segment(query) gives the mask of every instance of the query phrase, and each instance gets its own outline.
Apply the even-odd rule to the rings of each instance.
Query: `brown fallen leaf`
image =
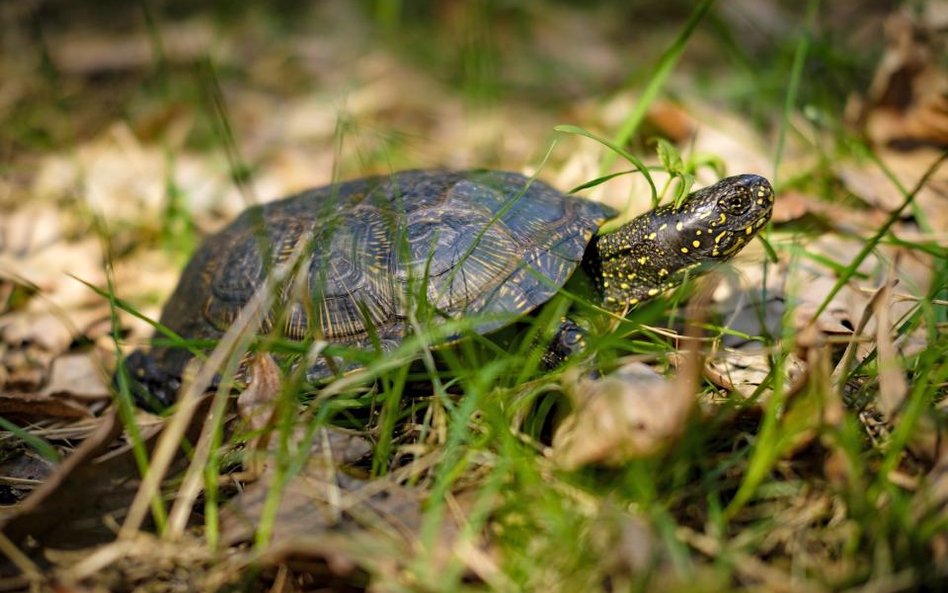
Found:
[[[44,347],[27,340],[25,344],[10,348],[0,356],[0,366],[4,371],[0,385],[5,388],[0,394],[0,412],[10,415],[24,415],[32,417],[67,418],[78,418],[90,416],[89,402],[108,400],[110,395],[99,355],[94,352],[67,354],[57,357]],[[53,328],[64,328],[54,317],[42,316],[41,319],[50,322]]]
[[[780,199],[775,202],[772,218],[772,222],[776,224],[784,223],[802,219],[808,215],[816,218],[822,224],[833,231],[842,234],[855,234],[862,233],[869,229],[877,228],[883,224],[887,218],[884,212],[876,210],[859,210],[836,203],[827,202],[796,191],[787,191],[780,194]]]
[[[49,478],[24,501],[18,505],[15,513],[0,526],[4,535],[17,546],[29,537],[42,542],[63,523],[65,516],[74,520],[89,509],[88,487],[97,487],[95,482],[88,482],[90,462],[108,448],[121,433],[121,424],[114,412],[103,417],[97,429],[59,465]]]
[[[878,146],[916,146],[924,143],[948,148],[948,74],[940,58],[944,56],[944,39],[933,24],[912,16],[906,10],[892,15],[885,21],[886,50],[878,66],[864,101],[854,96],[847,108],[847,115],[851,122],[864,128],[868,137]]]
[[[689,141],[694,135],[699,125],[698,121],[682,106],[667,100],[658,100],[653,103],[647,112],[648,121],[657,128],[662,135],[675,143],[681,143]]]
[[[51,363],[92,326],[101,328],[100,322],[109,317],[108,304],[76,278],[99,284],[103,283],[101,247],[94,238],[69,240],[68,224],[52,202],[37,201],[17,208],[0,220],[0,286],[12,291],[15,286],[24,296],[24,302],[15,309],[0,315],[0,345],[7,346],[0,349],[0,388],[30,393],[39,391],[48,380]]]
[[[102,417],[95,431],[55,469],[48,479],[17,507],[12,515],[0,525],[0,529],[14,544],[22,546],[27,539],[40,545],[58,548],[73,548],[114,539],[115,533],[106,517],[122,516],[139,488],[140,474],[131,445],[121,443],[113,449],[123,428],[114,411]],[[153,449],[166,425],[150,416],[141,416],[145,422],[139,428],[146,451]],[[207,411],[206,399],[185,431],[184,439],[193,440],[197,437]],[[179,449],[175,471],[179,470],[184,459],[183,450]]]
[[[84,405],[68,398],[64,398],[53,395],[45,395],[34,393],[19,393],[10,389],[0,395],[0,412],[6,417],[18,416],[36,418],[83,418],[92,416],[90,410]]]
[[[842,161],[836,168],[837,174],[848,190],[867,203],[886,212],[892,212],[906,200],[903,191],[890,179],[889,174],[895,177],[903,188],[909,190],[917,186],[922,177],[942,155],[941,149],[921,148],[908,152],[899,152],[888,149],[878,149],[877,154],[887,169],[888,173],[877,168]],[[915,194],[914,203],[923,216],[919,221],[921,228],[930,228],[936,233],[934,237],[922,235],[922,239],[944,240],[941,234],[948,230],[948,210],[945,206],[948,201],[948,167],[942,165]],[[906,226],[894,228],[897,235],[909,238],[920,233],[918,227]],[[914,210],[910,209],[903,212],[903,218],[914,216]],[[867,226],[860,233],[875,227]]]
[[[875,300],[875,314],[877,319],[876,344],[878,363],[879,396],[877,402],[880,411],[885,419],[891,424],[897,423],[909,393],[909,385],[905,375],[904,365],[900,360],[891,333],[895,329],[890,318],[892,285],[887,285],[881,289],[881,297]],[[938,450],[939,430],[935,421],[930,415],[924,414],[919,417],[908,446],[910,450],[921,458],[931,462],[937,460]]]
[[[85,400],[98,400],[110,398],[110,394],[105,372],[97,356],[91,353],[81,353],[67,354],[59,357],[53,362],[48,382],[39,395],[48,397],[61,396]]]
[[[55,469],[53,463],[38,454],[32,449],[25,445],[12,445],[4,442],[0,459],[0,497],[3,505],[9,505],[16,501],[23,500],[36,487],[42,484]],[[7,508],[0,506],[0,521],[7,513]]]
[[[359,480],[341,473],[341,467],[365,456],[373,449],[371,443],[358,434],[327,427],[318,431],[307,454],[305,466],[283,487],[273,528],[273,538],[280,539],[325,531],[343,522],[342,513],[350,513],[352,507],[363,505],[373,508],[375,495],[385,511],[385,502],[391,490],[400,492],[401,487],[384,479],[376,481]],[[221,521],[222,540],[231,543],[243,541],[251,537],[260,522],[266,500],[274,487],[275,467],[271,464],[263,464],[263,473],[228,504],[222,512]],[[303,430],[299,429],[291,440],[297,447],[302,444]],[[277,439],[271,437],[271,455],[276,454]],[[364,486],[366,490],[357,493]]]
[[[888,420],[892,421],[901,409],[908,394],[909,387],[903,371],[903,366],[898,359],[897,352],[890,333],[893,330],[889,316],[892,288],[887,284],[881,290],[881,297],[875,300],[875,314],[877,319],[876,336],[876,349],[878,354],[879,380],[879,396],[878,401],[879,409]]]
[[[901,319],[912,312],[917,305],[914,295],[919,298],[927,292],[932,276],[931,260],[929,256],[893,246],[881,245],[859,265],[854,276],[833,295],[818,317],[813,316],[834,289],[837,282],[837,270],[821,262],[823,257],[840,265],[847,265],[858,255],[863,243],[833,235],[825,235],[807,245],[806,252],[812,257],[801,257],[782,264],[775,275],[781,282],[767,288],[771,295],[780,295],[785,302],[793,303],[793,324],[798,332],[813,324],[826,335],[840,338],[851,338],[866,310],[873,292],[888,280],[885,272],[889,267],[888,262],[895,262],[895,274],[900,280],[901,291],[909,298],[889,299],[890,315],[892,319]],[[860,361],[873,350],[870,341],[858,341],[855,347],[855,360]],[[876,332],[876,317],[871,317],[866,326],[866,333]]]
[[[743,350],[725,349],[717,352],[705,362],[704,374],[711,382],[732,393],[736,393],[745,398],[757,395],[757,402],[762,403],[766,402],[772,392],[772,388],[760,389],[760,385],[764,383],[772,372],[769,352],[761,347],[754,350]],[[783,384],[784,393],[792,393],[797,391],[807,376],[807,364],[791,352],[785,360],[783,369],[784,373]]]
[[[574,410],[563,421],[553,436],[553,457],[563,468],[572,469],[591,464],[619,465],[631,459],[653,455],[671,444],[683,431],[696,402],[695,394],[681,389],[679,382],[667,380],[644,364],[635,362],[624,366],[614,373],[602,379],[580,378],[570,390],[570,396],[574,401]]]
[[[279,369],[272,357],[265,352],[254,356],[247,366],[248,385],[237,398],[237,410],[251,432],[258,434],[248,442],[248,460],[245,464],[256,473],[262,473],[264,467],[256,467],[267,460],[269,456],[261,455],[266,448],[273,430],[265,430],[269,425],[272,429],[274,406],[281,389],[282,377]]]

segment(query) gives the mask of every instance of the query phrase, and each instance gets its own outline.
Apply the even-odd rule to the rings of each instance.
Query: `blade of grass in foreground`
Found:
[[[0,416],[0,429],[8,431],[13,434],[16,438],[22,441],[32,448],[42,457],[46,460],[57,464],[61,459],[59,452],[50,444],[44,439],[34,435],[27,430]]]
[[[808,4],[804,30],[797,45],[792,66],[778,137],[776,150],[774,158],[774,169],[772,180],[776,186],[779,166],[781,161],[791,117],[797,98],[804,65],[810,46],[810,36],[815,24],[815,20],[820,0],[811,0]]]
[[[634,134],[643,120],[647,111],[657,96],[683,52],[691,35],[715,0],[704,0],[695,7],[686,23],[672,44],[662,55],[656,68],[641,96],[629,116],[623,123],[613,139],[613,143],[619,146],[624,146]],[[615,161],[615,154],[607,154],[604,158],[600,171],[600,175],[609,170]]]
[[[589,138],[605,146],[610,149],[610,155],[620,155],[631,163],[644,176],[650,187],[652,200],[653,204],[657,204],[658,198],[658,193],[655,184],[650,175],[648,167],[639,159],[631,153],[622,148],[620,143],[613,142],[608,140],[580,127],[571,125],[557,125],[553,129],[558,132],[575,134]],[[586,188],[607,180],[612,176],[604,175],[593,181],[582,185],[575,189]]]
[[[104,221],[96,215],[94,219],[96,231],[102,242],[103,256],[107,284],[105,294],[109,303],[111,336],[116,352],[116,377],[117,387],[114,400],[120,418],[126,429],[135,461],[141,476],[146,476],[151,469],[149,456],[136,420],[135,410],[130,387],[130,378],[122,359],[120,344],[119,302],[115,294],[114,273],[111,244],[109,240],[110,235]],[[148,501],[152,516],[159,531],[163,533],[167,526],[167,510],[157,492]]]

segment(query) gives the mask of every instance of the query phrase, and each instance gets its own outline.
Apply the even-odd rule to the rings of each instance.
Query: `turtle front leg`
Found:
[[[563,364],[568,358],[585,350],[587,330],[568,317],[563,317],[553,337],[541,358],[541,367],[547,370],[556,368]]]
[[[128,387],[134,403],[140,408],[155,412],[159,412],[171,406],[175,401],[181,385],[181,377],[167,371],[158,363],[154,357],[137,349],[120,363],[124,367],[117,370],[113,379],[113,385],[117,391],[120,387],[120,374],[124,373],[128,380]]]

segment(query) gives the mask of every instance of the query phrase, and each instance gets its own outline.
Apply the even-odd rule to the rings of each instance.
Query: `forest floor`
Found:
[[[819,3],[655,1],[572,3],[333,1],[315,2],[110,2],[0,4],[0,428],[0,591],[874,591],[944,590],[948,583],[948,150],[948,12],[944,3]],[[538,371],[527,349],[501,350],[476,337],[453,347],[429,349],[423,336],[333,382],[310,386],[266,355],[270,342],[254,342],[253,380],[238,392],[210,386],[215,372],[226,378],[249,347],[242,333],[224,338],[180,390],[180,404],[158,415],[133,407],[127,386],[112,379],[119,360],[149,343],[164,304],[196,246],[248,206],[333,182],[409,168],[487,168],[517,171],[616,208],[626,220],[653,207],[653,195],[638,162],[645,162],[664,202],[683,188],[745,171],[769,177],[777,194],[771,225],[709,281],[692,282],[631,313],[610,336],[592,336],[591,352],[551,371]]]

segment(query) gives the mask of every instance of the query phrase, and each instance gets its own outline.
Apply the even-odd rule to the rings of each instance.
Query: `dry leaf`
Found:
[[[580,378],[571,394],[575,408],[557,429],[553,439],[553,454],[558,463],[569,470],[591,464],[617,465],[634,458],[650,456],[670,445],[681,434],[695,405],[695,394],[683,391],[680,384],[666,379],[642,363],[630,363],[609,376],[601,379]]]
[[[258,431],[267,427],[270,422],[273,411],[273,406],[280,392],[282,381],[282,375],[272,356],[262,353],[253,356],[247,364],[247,375],[248,385],[240,394],[237,399],[237,408],[240,415],[252,430]]]
[[[842,162],[836,169],[841,180],[852,193],[866,202],[887,212],[894,210],[904,202],[905,198],[902,191],[892,182],[887,173],[876,168]],[[930,227],[936,232],[935,239],[944,242],[942,234],[948,229],[948,167],[942,164],[915,195],[914,202],[925,218],[919,222]],[[916,188],[922,177],[942,155],[939,149],[917,149],[910,152],[899,152],[880,148],[878,155],[890,172],[907,192]],[[915,227],[906,226],[894,228],[897,235],[911,237],[919,232]],[[913,216],[913,209],[908,209],[902,212],[903,218]],[[874,226],[866,226],[861,232],[872,230]]]
[[[0,285],[24,287],[27,300],[21,307],[0,317],[0,341],[10,347],[0,350],[0,386],[27,392],[38,391],[47,380],[50,364],[89,328],[109,316],[107,303],[76,278],[96,284],[103,284],[101,248],[95,239],[68,240],[65,220],[51,203],[37,203],[16,210],[0,221]]]
[[[276,540],[322,532],[350,523],[361,507],[369,512],[394,513],[393,520],[417,526],[415,515],[409,521],[399,509],[409,491],[385,479],[368,481],[353,478],[341,473],[341,466],[361,458],[371,451],[372,445],[364,437],[335,428],[323,428],[318,431],[306,456],[306,465],[283,486],[272,534]],[[233,543],[245,540],[254,533],[264,510],[264,505],[274,486],[275,473],[271,462],[257,481],[250,484],[228,504],[222,513],[221,523],[223,540]],[[296,448],[302,444],[303,432],[301,428],[291,439]],[[416,497],[415,503],[408,503],[408,510],[420,502]],[[278,454],[276,445],[272,445],[272,454]],[[270,443],[280,439],[271,436]],[[411,513],[420,512],[416,507]],[[389,495],[394,498],[387,502]]]
[[[3,478],[3,482],[0,486],[4,506],[0,507],[0,518],[6,514],[10,507],[5,506],[11,504],[11,498],[15,501],[19,501],[25,498],[34,488],[47,480],[55,468],[52,462],[40,456],[32,449],[25,445],[17,445],[4,444],[0,461],[0,474]]]
[[[265,450],[273,435],[274,405],[281,391],[282,377],[279,367],[268,353],[260,353],[253,356],[247,364],[247,376],[249,383],[237,398],[237,410],[241,417],[255,436],[248,441],[248,459],[245,463],[249,470],[257,474],[265,472],[265,466],[256,467],[260,464],[264,464],[270,460]]]
[[[888,18],[885,24],[887,47],[874,76],[864,102],[855,101],[848,108],[849,118],[863,124],[870,139],[877,145],[913,146],[926,143],[944,147],[948,145],[948,74],[940,62],[945,53],[944,40],[934,28],[921,21],[915,20],[906,12],[899,12]]]
[[[669,101],[657,100],[650,107],[648,113],[648,119],[651,124],[657,127],[661,134],[672,142],[677,143],[688,142],[694,135],[699,125],[698,121],[683,107]]]
[[[908,384],[904,375],[903,365],[898,359],[897,352],[891,336],[892,327],[889,315],[891,300],[891,289],[888,285],[882,288],[882,296],[875,301],[875,314],[877,319],[876,336],[876,350],[878,354],[879,380],[879,393],[878,404],[881,412],[891,423],[901,409],[908,394]]]
[[[769,387],[760,391],[760,385],[766,381],[771,373],[770,355],[766,350],[759,349],[746,351],[727,349],[718,352],[705,362],[705,375],[711,382],[728,391],[749,398],[756,394],[758,402],[763,403],[769,398],[773,390]],[[783,387],[785,393],[796,391],[807,377],[807,366],[805,362],[792,353],[786,357],[783,368],[784,372]]]
[[[63,398],[32,393],[19,393],[8,390],[0,395],[0,412],[5,416],[24,416],[34,418],[68,418],[73,419],[91,417],[91,412],[87,407],[79,403]]]
[[[900,280],[900,290],[910,296],[891,300],[889,315],[892,320],[901,320],[916,307],[915,294],[919,299],[927,292],[932,273],[929,256],[883,244],[860,264],[854,277],[836,293],[816,320],[813,315],[834,288],[837,281],[836,271],[820,263],[819,259],[802,257],[782,267],[785,271],[774,275],[784,280],[785,285],[768,288],[770,294],[779,295],[794,305],[793,325],[799,331],[812,324],[828,335],[852,336],[869,303],[872,292],[885,281],[891,262],[895,262],[895,274]],[[860,242],[841,238],[835,235],[826,235],[806,246],[808,253],[845,265],[855,258],[862,246]],[[856,347],[855,360],[861,360],[872,351],[872,343],[860,342]],[[872,317],[866,327],[866,331],[873,334],[876,330],[876,319]],[[912,339],[899,346],[913,346]]]
[[[28,537],[50,547],[70,548],[111,540],[116,536],[105,517],[120,515],[126,512],[139,486],[140,474],[131,445],[119,441],[115,448],[123,427],[113,410],[101,419],[95,431],[83,441],[81,445],[58,466],[49,478],[18,506],[14,514],[1,526],[4,533],[16,544]],[[142,415],[139,429],[146,451],[151,451],[164,430],[164,421],[156,422],[153,416]],[[205,400],[185,431],[184,438],[193,441],[199,433],[207,412],[209,400]],[[185,460],[183,448],[177,451],[175,471],[181,469]]]
[[[49,381],[40,394],[47,397],[58,396],[65,396],[87,400],[104,399],[110,396],[109,389],[105,378],[105,374],[97,358],[92,353],[79,353],[60,356],[53,363],[50,375]]]
[[[892,289],[887,286],[882,288],[882,296],[875,300],[875,314],[877,319],[876,348],[878,359],[878,369],[879,390],[878,407],[884,418],[891,424],[895,424],[898,420],[909,392],[909,386],[905,376],[904,365],[899,358],[891,333],[894,329],[889,316]],[[939,430],[935,421],[931,416],[925,414],[919,417],[908,446],[910,450],[921,458],[930,461],[936,460],[938,450]]]
[[[115,412],[104,417],[95,431],[57,467],[50,477],[17,507],[15,514],[5,520],[1,526],[4,534],[15,544],[19,544],[28,536],[36,540],[43,541],[62,524],[66,517],[75,520],[80,515],[87,512],[92,501],[88,496],[88,488],[100,488],[108,482],[103,475],[98,482],[88,480],[92,475],[88,470],[91,460],[100,455],[114,442],[121,432],[122,427]]]
[[[868,229],[879,228],[886,220],[886,214],[877,210],[861,210],[838,204],[817,199],[796,191],[789,191],[780,193],[780,197],[775,203],[771,221],[777,224],[800,220],[808,215],[816,217],[820,223],[840,234],[862,234]]]

